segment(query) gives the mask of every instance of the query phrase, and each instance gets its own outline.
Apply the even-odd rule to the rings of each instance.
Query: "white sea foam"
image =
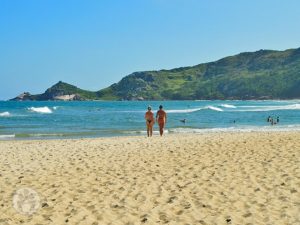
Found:
[[[145,110],[127,110],[123,111],[109,111],[112,113],[144,113],[147,111]]]
[[[215,132],[219,132],[232,131],[236,128],[232,127],[227,127],[229,128],[202,128],[204,129],[198,128],[176,128],[170,129],[170,133],[200,133]]]
[[[134,131],[125,131],[121,133],[131,134],[133,135],[136,134],[147,134],[147,131],[143,130],[138,130]],[[159,135],[159,131],[155,130],[153,132],[154,135]],[[165,135],[166,133],[170,133],[169,132],[168,130],[164,130]]]
[[[207,106],[203,107],[190,109],[180,109],[170,110],[166,110],[167,113],[190,113],[202,110],[207,109],[215,111],[223,111],[223,109],[213,106]]]
[[[226,108],[238,108],[236,106],[228,104],[222,104],[219,106]]]
[[[223,111],[223,109],[213,106],[208,106],[204,108],[216,111],[221,111],[219,112]]]
[[[1,114],[0,112],[0,117],[7,117],[12,115],[8,112],[2,112]]]
[[[237,132],[277,132],[296,131],[300,131],[300,124],[295,124],[297,125],[279,126],[249,126],[237,127],[217,128],[186,128],[182,127],[178,128],[172,128],[164,131],[165,134],[171,133],[184,134],[193,134],[216,133]],[[124,131],[124,133],[132,135],[141,134],[146,135],[147,132],[144,130],[141,130],[137,131]],[[155,135],[159,135],[159,131],[153,131],[154,136]]]
[[[217,128],[202,128],[204,129],[196,128],[175,128],[169,129],[169,132],[172,133],[209,133],[228,132],[258,132],[256,131],[263,132],[272,132],[291,131],[300,131],[300,124],[294,124],[296,125],[276,126],[251,126],[237,127]]]
[[[198,111],[203,109],[205,108],[195,108],[193,109],[180,109],[170,110],[166,110],[167,113],[189,113]]]
[[[35,133],[33,134],[27,134],[23,135],[26,136],[26,135],[30,137],[40,137],[55,136],[64,136],[64,134],[62,133]]]
[[[0,135],[0,139],[8,139],[13,138],[16,136],[13,134],[9,135]]]
[[[45,106],[46,107],[29,107],[28,110],[32,112],[42,113],[44,114],[48,114],[52,113],[52,111],[49,107]]]
[[[254,111],[252,112],[259,111],[267,111],[284,110],[300,110],[300,104],[293,104],[289,105],[275,106],[240,106],[244,109],[236,110],[234,111]]]

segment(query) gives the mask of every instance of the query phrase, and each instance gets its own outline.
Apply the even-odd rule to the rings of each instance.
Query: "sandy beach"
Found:
[[[230,224],[251,225],[295,225],[300,223],[300,132],[265,133],[250,132],[248,133],[222,133],[167,135],[163,137],[121,137],[92,139],[58,140],[0,141],[0,225],[32,224],[37,225],[51,224],[94,225],[106,224],[119,225],[151,224],[214,225]],[[28,188],[36,192],[39,198],[33,213],[15,207],[14,201],[17,191],[23,188]]]

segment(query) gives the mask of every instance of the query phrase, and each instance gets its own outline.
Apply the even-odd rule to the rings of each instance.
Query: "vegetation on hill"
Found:
[[[45,93],[41,94],[42,95],[37,95],[38,100],[44,100],[53,99],[58,96],[66,95],[70,95],[75,94],[79,96],[79,98],[84,99],[93,99],[97,98],[97,96],[95,92],[83,90],[67,83],[60,81],[58,83],[51,87],[46,90]],[[79,100],[81,99],[76,99]]]
[[[188,99],[251,99],[296,98],[300,98],[300,48],[283,51],[262,50],[255,52],[248,52],[224,58],[215,62],[201,64],[191,67],[185,67],[169,70],[137,72],[125,77],[119,82],[104,90],[117,98],[130,100],[139,98],[146,99],[175,99],[179,100]],[[98,91],[102,94],[102,98],[106,96],[103,91]]]
[[[131,74],[125,77],[120,81],[106,88],[96,92],[86,91],[66,83],[60,82],[47,90],[44,94],[32,96],[30,100],[51,100],[54,96],[63,95],[77,94],[79,100],[91,100],[95,99],[108,100],[182,100],[205,99],[270,99],[279,98],[283,99],[296,98],[300,98],[300,48],[281,51],[262,50],[254,52],[247,52],[232,56],[227,57],[214,62],[205,63],[190,67],[185,67],[168,70],[137,72]]]
[[[95,92],[83,90],[67,83],[60,81],[54,85],[46,90],[43,94],[32,95],[28,92],[26,92],[22,94],[11,100],[19,101],[30,100],[44,101],[51,100],[59,100],[58,98],[62,96],[71,96],[69,100],[88,100],[97,99],[97,93]]]

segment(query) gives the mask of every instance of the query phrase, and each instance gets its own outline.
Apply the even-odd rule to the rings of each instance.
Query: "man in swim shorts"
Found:
[[[157,111],[156,118],[157,121],[159,126],[160,134],[162,137],[163,133],[164,127],[167,121],[167,115],[165,111],[164,112],[163,107],[161,104],[159,107],[159,110]]]
[[[154,117],[154,115],[152,111],[151,112],[151,108],[152,107],[148,106],[148,110],[145,114],[145,117],[147,129],[147,136],[150,137],[152,136],[153,130],[153,126],[155,122]]]

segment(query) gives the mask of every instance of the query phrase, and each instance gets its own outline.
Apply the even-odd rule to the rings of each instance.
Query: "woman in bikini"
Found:
[[[148,106],[148,110],[145,114],[145,117],[147,129],[147,136],[150,137],[152,136],[153,130],[153,126],[155,122],[154,117],[154,115],[152,111],[151,112],[151,108],[152,107]]]

